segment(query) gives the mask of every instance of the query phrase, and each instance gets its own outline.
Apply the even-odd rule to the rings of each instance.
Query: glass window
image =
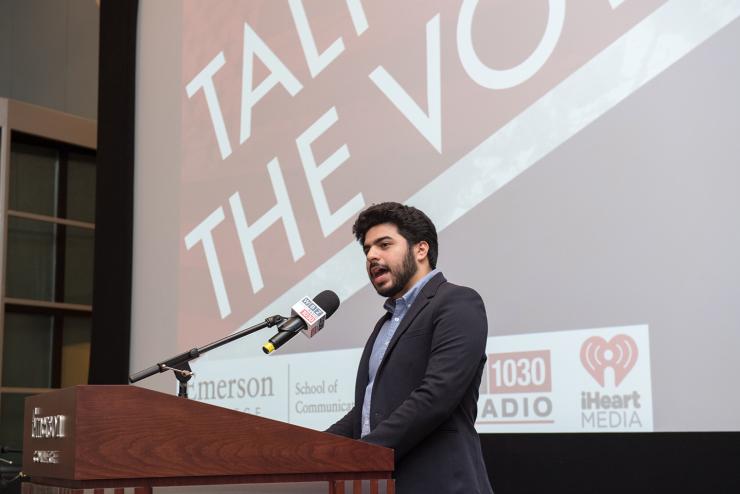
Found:
[[[92,315],[88,312],[27,304],[25,300],[92,305],[94,229],[81,228],[50,221],[43,221],[19,217],[12,214],[6,216],[6,234],[4,294],[7,298],[22,299],[5,306],[0,366],[2,370],[0,385],[6,388],[0,396],[0,444],[21,446],[24,394],[8,393],[14,388],[47,388],[87,383],[88,378]],[[14,132],[11,138],[8,189],[8,210],[93,223],[95,218],[96,162],[95,152],[72,145]]]
[[[67,184],[67,218],[91,223],[95,221],[95,204],[96,176],[95,157],[93,156],[71,152],[68,157]]]
[[[22,445],[24,405],[26,397],[32,395],[24,394],[1,393],[0,396],[0,443],[15,449],[21,449]],[[3,454],[2,457],[14,461],[20,461],[20,455],[13,455]]]
[[[91,323],[91,317],[77,316],[65,316],[63,324],[62,364],[61,375],[61,387],[65,387],[80,384],[87,384],[88,378],[90,347]]]
[[[94,230],[66,226],[65,259],[64,302],[92,305],[93,272],[94,248]]]
[[[11,146],[10,163],[9,194],[9,209],[51,216],[55,216],[56,212],[58,160],[58,151],[52,148],[30,145],[14,141]]]
[[[8,229],[6,263],[6,296],[10,297],[52,301],[54,296],[55,244],[55,238],[56,224],[14,217],[8,217]]]
[[[2,385],[20,387],[51,387],[52,358],[53,346],[53,317],[49,315],[29,314],[6,312],[5,317],[2,368]]]

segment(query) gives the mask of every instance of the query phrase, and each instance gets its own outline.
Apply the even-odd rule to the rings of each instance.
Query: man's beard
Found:
[[[411,247],[409,247],[401,265],[400,270],[397,272],[395,267],[388,266],[391,279],[394,280],[393,284],[388,287],[383,289],[373,285],[379,295],[386,297],[390,297],[398,293],[403,289],[416,273],[418,269],[414,257],[413,252]]]

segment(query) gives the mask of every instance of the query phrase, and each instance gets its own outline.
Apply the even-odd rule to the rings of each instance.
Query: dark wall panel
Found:
[[[99,86],[98,157],[93,315],[89,383],[94,384],[123,384],[127,382],[129,359],[131,308],[134,166],[136,30],[138,1],[115,2],[101,2]]]

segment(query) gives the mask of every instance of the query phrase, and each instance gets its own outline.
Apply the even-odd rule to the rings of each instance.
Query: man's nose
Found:
[[[371,262],[379,259],[378,254],[378,250],[374,247],[372,247],[367,251],[366,256],[367,261]]]

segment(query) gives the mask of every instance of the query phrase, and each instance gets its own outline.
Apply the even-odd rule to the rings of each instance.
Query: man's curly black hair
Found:
[[[438,253],[438,242],[436,228],[428,216],[420,210],[414,207],[405,205],[395,202],[384,202],[369,207],[360,213],[352,228],[353,233],[360,244],[364,244],[366,234],[369,229],[379,224],[388,223],[394,224],[411,247],[421,241],[426,241],[429,246],[428,257],[431,268],[435,270]]]

